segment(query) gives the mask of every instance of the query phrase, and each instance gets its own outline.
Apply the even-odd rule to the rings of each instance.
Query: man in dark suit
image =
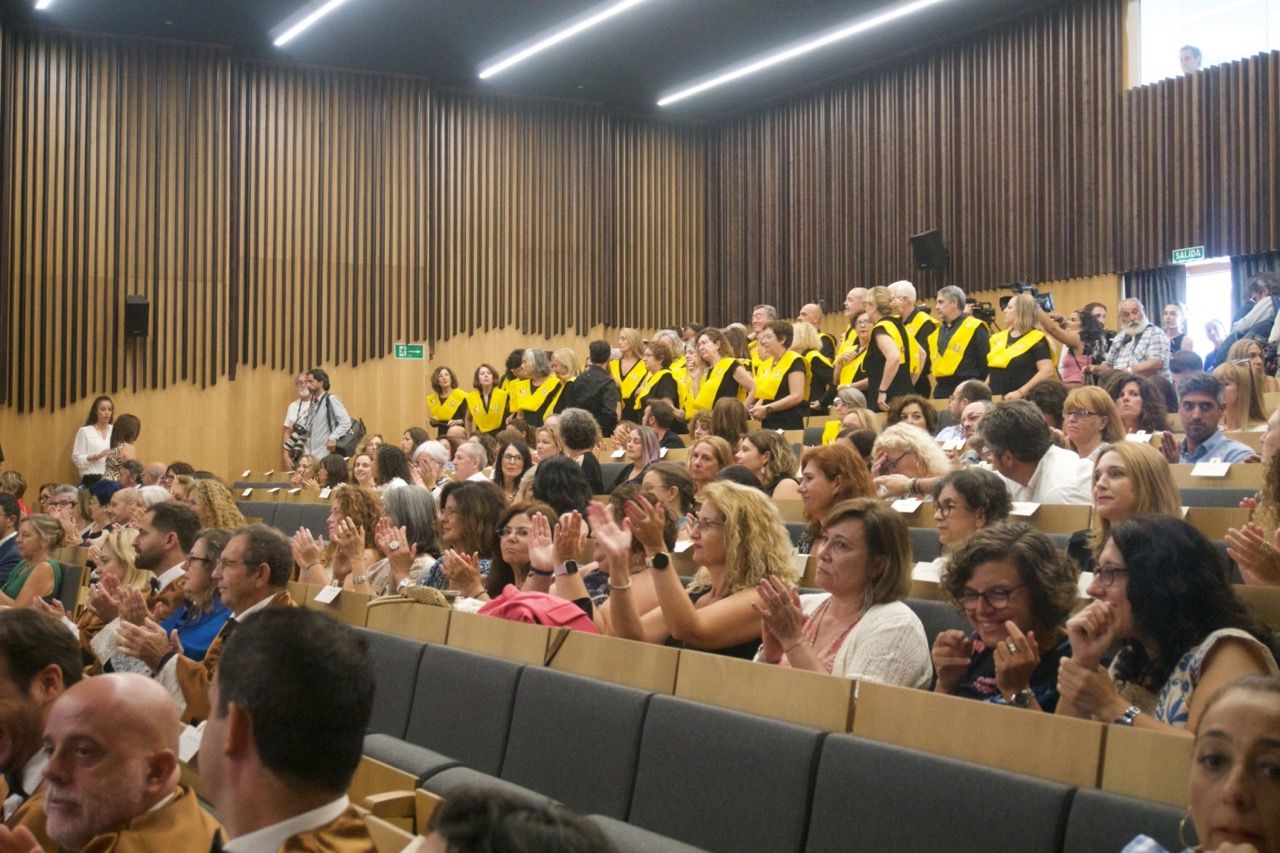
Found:
[[[21,513],[16,497],[7,493],[0,493],[0,586],[6,581],[13,569],[22,560],[17,551],[16,537],[18,524],[21,518]]]
[[[617,425],[620,394],[618,387],[607,369],[610,356],[610,346],[607,341],[595,340],[589,346],[589,363],[585,371],[576,378],[563,393],[556,408],[558,412],[570,408],[580,408],[590,413],[598,422],[602,435],[610,436]]]

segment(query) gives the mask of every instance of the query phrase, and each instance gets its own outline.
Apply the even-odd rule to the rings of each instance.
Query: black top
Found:
[[[679,406],[679,386],[674,377],[669,374],[660,378],[641,400],[638,412],[633,413],[642,416],[648,398],[669,400],[674,408]]]
[[[1051,351],[1046,339],[1042,339],[1031,347],[1031,349],[1012,359],[1006,368],[990,368],[990,387],[993,395],[1003,395],[1020,388],[1036,374],[1036,362],[1042,359],[1052,359]],[[1010,345],[1018,339],[1010,337]]]
[[[685,445],[681,438],[672,430],[667,430],[659,441],[659,448],[676,449],[683,449]]]
[[[807,401],[803,400],[794,406],[781,410],[774,409],[762,420],[762,428],[771,429],[804,429],[804,418],[808,411]],[[785,397],[789,394],[788,380],[791,375],[798,373],[803,377],[805,370],[805,366],[802,358],[797,357],[792,362],[781,379],[774,398]],[[760,401],[766,403],[770,401]]]
[[[975,633],[973,637],[974,651],[971,662],[954,695],[1004,705],[1004,698],[997,687],[993,649],[987,649]],[[1054,713],[1059,697],[1057,682],[1060,660],[1071,655],[1070,641],[1064,637],[1056,646],[1043,650],[1040,662],[1030,676],[1029,686],[1042,710],[1049,713]]]
[[[588,451],[582,456],[580,465],[587,480],[594,495],[604,494],[603,477],[601,467],[594,454]]]
[[[885,356],[880,350],[878,338],[883,337],[896,347],[896,344],[886,331],[878,326],[873,329],[864,363],[869,382],[866,397],[871,411],[878,411],[878,396],[881,386],[886,364]],[[907,360],[907,354],[903,353],[892,383],[888,386],[886,404],[898,397],[915,393]],[[909,337],[900,317],[895,316],[886,319],[897,328],[902,340],[906,344]]]
[[[810,360],[812,377],[811,375],[809,400],[821,402],[826,407],[834,396],[835,388],[833,384],[833,368],[831,364],[824,362],[817,358]]]
[[[750,660],[754,658],[762,643],[758,638],[736,645],[718,649],[694,649],[714,654],[723,655]],[[670,636],[664,645],[677,648],[693,648]],[[700,598],[711,590],[705,589],[698,592],[690,592],[688,597],[695,606]]]
[[[988,373],[987,357],[989,352],[990,333],[986,324],[982,324],[975,331],[962,356],[956,371],[951,377],[937,377],[933,394],[934,398],[948,398],[961,382],[971,379],[985,380]],[[938,348],[941,353],[950,342],[951,335],[958,329],[965,317],[963,314],[950,324],[941,324],[939,335]]]
[[[617,385],[607,370],[592,364],[570,384],[562,393],[556,407],[557,412],[570,408],[579,408],[589,412],[599,423],[602,434],[606,436],[612,435],[618,421],[617,410],[620,399],[620,393]]]

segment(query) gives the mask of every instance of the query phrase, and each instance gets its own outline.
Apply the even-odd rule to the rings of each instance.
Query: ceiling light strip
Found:
[[[304,17],[274,40],[274,45],[278,47],[283,46],[328,14],[347,2],[347,0],[328,0]]]
[[[562,29],[558,30],[504,59],[482,68],[479,73],[480,79],[487,79],[541,52],[636,6],[646,0],[621,0]]]
[[[53,0],[37,0],[35,7],[36,10],[43,10],[48,8],[52,4]]]
[[[724,84],[758,72],[914,13],[944,1],[940,0],[917,0],[911,3],[891,9],[883,13],[837,30],[822,36],[767,56],[711,78],[703,82],[680,89],[659,99],[657,105],[667,106]]]

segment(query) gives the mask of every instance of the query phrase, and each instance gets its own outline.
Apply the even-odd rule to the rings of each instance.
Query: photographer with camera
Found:
[[[312,404],[295,422],[290,440],[286,445],[286,452],[300,450],[292,459],[296,460],[304,453],[319,459],[332,452],[338,452],[348,457],[354,451],[354,447],[338,448],[338,441],[350,442],[352,435],[352,420],[345,407],[339,399],[330,393],[330,382],[326,371],[314,367],[306,373]],[[357,439],[363,437],[363,426]]]
[[[1086,372],[1095,377],[1104,377],[1115,370],[1127,371],[1137,374],[1149,376],[1160,375],[1169,380],[1168,366],[1170,355],[1169,340],[1162,328],[1149,322],[1143,304],[1137,298],[1130,298],[1121,302],[1120,309],[1122,328],[1111,345],[1104,363],[1091,366]]]
[[[979,319],[965,314],[966,296],[963,290],[955,286],[946,286],[939,290],[935,303],[935,310],[941,321],[928,337],[928,346],[934,383],[933,396],[937,398],[949,398],[960,384],[971,379],[985,382],[990,339],[990,334],[985,324]]]

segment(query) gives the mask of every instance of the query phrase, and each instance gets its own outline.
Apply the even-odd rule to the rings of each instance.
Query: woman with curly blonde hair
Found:
[[[777,508],[760,490],[727,482],[715,482],[704,487],[698,512],[690,518],[693,560],[700,567],[687,588],[683,587],[670,559],[663,537],[667,511],[659,504],[640,497],[628,503],[625,512],[629,525],[618,526],[599,503],[590,506],[591,526],[610,577],[611,629],[617,636],[751,659],[760,645],[761,624],[754,606],[762,603],[755,586],[764,578],[773,576],[792,584],[798,577],[790,561],[792,545]],[[645,548],[659,606],[640,614],[630,596],[629,553],[633,534]]]
[[[197,515],[202,529],[215,528],[234,530],[244,525],[245,520],[229,490],[219,481],[211,479],[196,479],[187,490],[186,503]]]
[[[306,527],[297,530],[292,540],[294,558],[300,569],[302,582],[326,585],[332,583],[340,585],[351,571],[352,565],[370,566],[382,558],[375,541],[376,526],[384,511],[383,499],[377,492],[349,485],[343,485],[334,490],[327,528],[329,543],[325,548]],[[352,578],[353,585],[364,584],[365,578]]]

